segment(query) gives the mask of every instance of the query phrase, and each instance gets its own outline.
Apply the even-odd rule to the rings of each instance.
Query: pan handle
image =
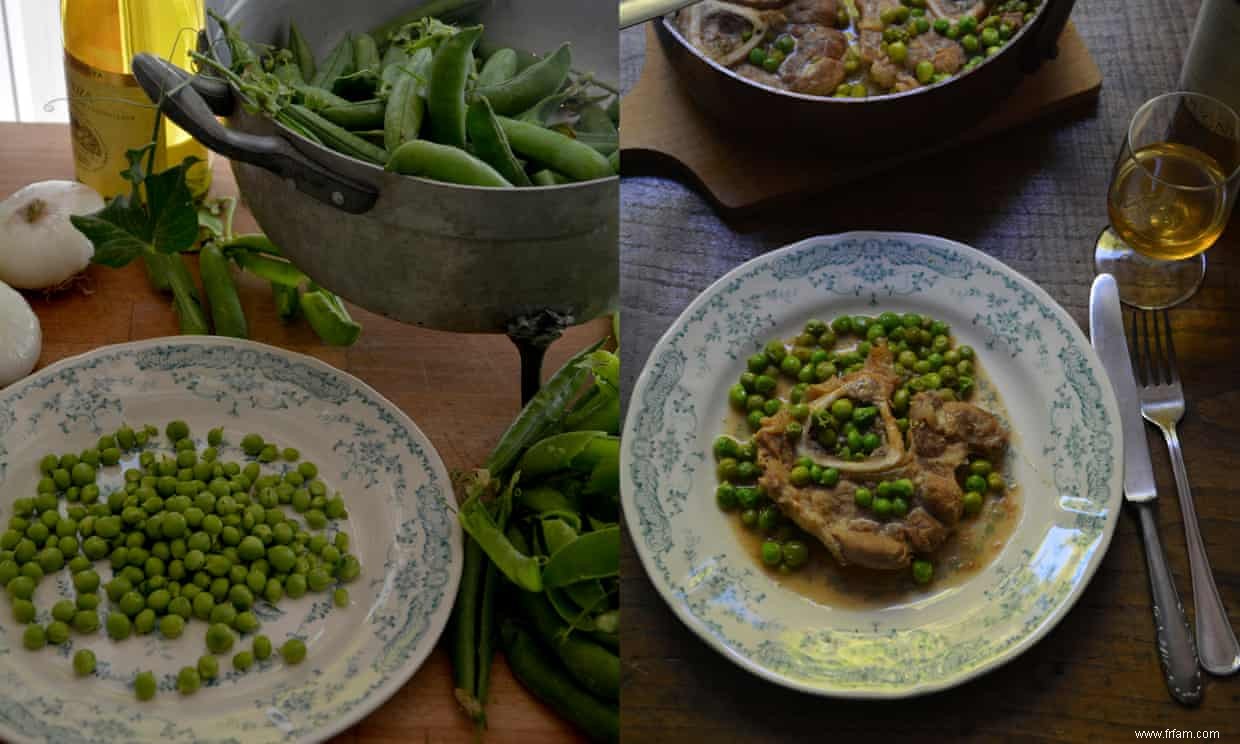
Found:
[[[1065,28],[1076,0],[1046,0],[1039,28],[1035,29],[1035,36],[1024,61],[1024,67],[1028,73],[1037,69],[1043,61],[1056,58],[1058,54],[1058,41]]]
[[[281,137],[258,136],[232,130],[222,125],[195,86],[184,84],[193,81],[189,74],[166,61],[148,53],[140,53],[133,58],[132,67],[135,78],[152,101],[162,101],[161,110],[182,129],[213,151],[230,158],[263,168],[294,184],[298,190],[346,212],[358,214],[368,211],[377,200],[378,192],[371,187],[340,176],[304,156]]]

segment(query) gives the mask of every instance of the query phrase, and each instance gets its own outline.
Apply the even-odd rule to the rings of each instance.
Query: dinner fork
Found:
[[[1198,653],[1202,668],[1214,675],[1228,675],[1240,670],[1240,648],[1215,583],[1200,531],[1176,427],[1185,412],[1185,399],[1178,373],[1168,313],[1164,310],[1151,312],[1130,311],[1127,328],[1143,417],[1161,429],[1169,450],[1185,527],[1195,609],[1195,624]]]

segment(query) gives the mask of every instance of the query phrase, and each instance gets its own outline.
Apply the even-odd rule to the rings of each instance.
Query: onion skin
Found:
[[[37,363],[41,350],[42,335],[39,320],[22,295],[4,283],[0,281],[0,389],[28,375]]]
[[[52,180],[29,184],[0,203],[0,281],[18,289],[50,289],[58,287],[86,268],[95,252],[90,241],[71,224],[69,216],[89,214],[103,209],[105,200],[93,189],[77,182]]]

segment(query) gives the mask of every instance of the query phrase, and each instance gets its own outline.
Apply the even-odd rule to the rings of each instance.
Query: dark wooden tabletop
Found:
[[[1174,88],[1199,2],[1192,0],[1079,0],[1072,18],[1104,73],[1098,106],[1055,121],[1038,123],[777,210],[728,224],[688,187],[660,177],[626,178],[622,184],[622,271],[624,375],[628,390],[656,340],[694,297],[725,272],[756,255],[812,235],[859,229],[901,230],[941,235],[978,247],[1040,283],[1085,329],[1094,239],[1106,222],[1105,194],[1113,161],[1130,115],[1145,99]],[[1156,656],[1143,551],[1132,515],[1125,512],[1102,566],[1076,606],[1056,629],[1030,651],[1000,669],[952,691],[907,701],[866,704],[809,697],[762,681],[718,655],[677,620],[647,579],[631,545],[627,543],[623,574],[624,736],[631,741],[850,740],[1132,740],[1136,729],[1218,730],[1223,741],[1240,735],[1240,678],[1207,678],[1204,705],[1188,710],[1169,699]],[[1206,284],[1191,302],[1171,313],[1189,410],[1180,430],[1201,526],[1219,588],[1235,627],[1240,623],[1240,487],[1232,465],[1240,448],[1240,303],[1239,218],[1234,218],[1222,239],[1209,251]],[[1162,537],[1190,617],[1191,594],[1183,528],[1165,448],[1151,429],[1150,440],[1159,488]],[[622,72],[629,85],[640,74],[644,37],[638,28],[622,38]]]

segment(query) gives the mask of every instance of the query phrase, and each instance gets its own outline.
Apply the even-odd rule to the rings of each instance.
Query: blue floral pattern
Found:
[[[991,668],[1032,645],[1066,612],[1091,576],[1109,542],[1120,506],[1120,443],[1113,392],[1081,331],[1045,292],[992,258],[960,244],[928,236],[882,233],[853,233],[810,239],[750,261],[721,278],[690,305],[654,349],[632,395],[622,443],[622,492],[626,521],[648,574],[674,611],[693,630],[739,664],[768,679],[811,693],[859,697],[899,697],[949,687]],[[901,606],[866,611],[817,605],[773,582],[742,549],[714,504],[710,447],[726,416],[726,390],[744,368],[744,358],[772,336],[793,331],[811,317],[829,319],[839,313],[874,313],[880,310],[925,312],[949,322],[957,336],[974,345],[994,385],[980,384],[983,403],[1001,390],[1008,410],[1005,421],[1016,432],[1008,463],[1023,491],[1024,513],[1015,534],[994,562],[959,587],[916,597]]]
[[[255,609],[274,644],[292,636],[304,638],[311,648],[305,664],[286,668],[277,655],[244,674],[227,668],[196,697],[194,714],[187,714],[183,700],[138,704],[129,689],[137,669],[156,670],[159,690],[174,696],[176,669],[200,655],[202,623],[191,623],[179,642],[150,636],[113,644],[102,635],[72,637],[69,643],[36,656],[21,648],[18,630],[7,613],[0,613],[0,736],[9,741],[97,742],[170,740],[196,742],[285,742],[323,739],[355,722],[397,690],[423,662],[445,626],[460,577],[462,541],[447,471],[427,439],[405,415],[363,383],[317,360],[251,342],[206,338],[169,338],[104,348],[54,365],[0,392],[0,517],[6,520],[14,499],[32,489],[39,457],[46,452],[81,448],[122,424],[162,423],[174,417],[187,420],[196,435],[222,423],[225,428],[224,458],[240,459],[239,439],[251,430],[295,448],[317,463],[329,489],[342,491],[351,514],[342,528],[364,568],[360,580],[350,585],[351,606],[334,610],[330,597],[314,594],[273,607],[262,601]],[[100,661],[93,679],[73,680],[68,657],[83,646],[94,650]],[[70,582],[61,577],[41,583],[38,605],[49,608],[58,596],[72,597]],[[103,493],[120,486],[119,468],[100,471]]]

